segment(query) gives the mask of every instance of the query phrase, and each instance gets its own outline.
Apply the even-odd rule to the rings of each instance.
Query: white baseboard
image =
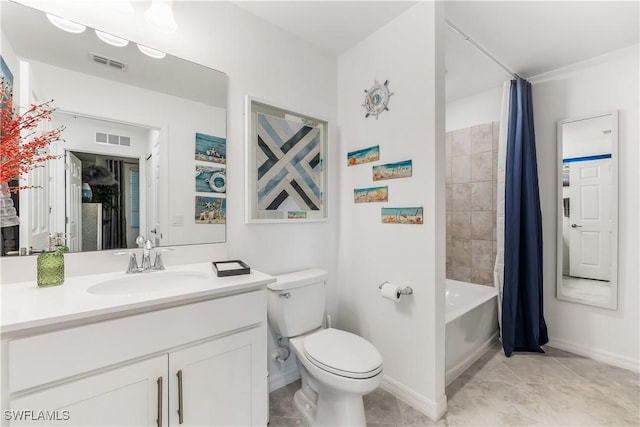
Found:
[[[640,372],[640,360],[636,360],[632,358],[625,356],[598,349],[590,348],[577,344],[562,340],[550,338],[547,344],[551,347],[566,351],[601,362],[635,372]]]
[[[447,411],[447,402],[446,395],[443,395],[437,402],[427,398],[414,390],[395,380],[385,375],[384,374],[382,381],[381,388],[392,394],[397,398],[405,402],[426,415],[433,420],[436,421]]]
[[[472,365],[487,351],[488,351],[493,344],[498,341],[499,331],[496,331],[487,341],[482,344],[477,348],[468,356],[463,360],[453,367],[446,371],[446,387],[452,382]]]
[[[298,370],[297,365],[293,364],[292,368],[285,371],[274,374],[270,373],[269,378],[269,391],[270,393],[291,383],[299,379],[300,375]]]

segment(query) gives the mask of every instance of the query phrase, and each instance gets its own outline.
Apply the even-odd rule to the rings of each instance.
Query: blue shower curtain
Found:
[[[509,357],[515,351],[545,352],[540,346],[548,342],[547,329],[543,314],[542,230],[531,91],[531,83],[519,78],[511,82],[505,178],[505,226],[504,277],[502,311],[502,342],[505,355]]]

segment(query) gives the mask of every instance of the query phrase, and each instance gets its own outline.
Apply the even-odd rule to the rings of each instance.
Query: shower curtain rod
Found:
[[[508,68],[489,52],[479,44],[475,41],[467,34],[449,20],[445,19],[447,25],[475,47],[482,53],[506,71],[515,79],[523,78]]]

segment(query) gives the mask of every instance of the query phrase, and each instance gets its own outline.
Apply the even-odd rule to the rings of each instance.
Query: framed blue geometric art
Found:
[[[270,105],[247,97],[246,128],[246,167],[247,175],[246,222],[298,222],[321,221],[326,219],[326,155],[327,121],[300,114],[293,111]]]

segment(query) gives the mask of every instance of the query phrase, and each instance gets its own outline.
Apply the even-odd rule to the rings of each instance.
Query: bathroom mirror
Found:
[[[618,121],[616,112],[582,118],[563,120],[558,123],[558,228],[557,299],[612,309],[617,309],[617,163]]]
[[[127,45],[118,47],[105,42],[94,29],[88,27],[80,34],[65,32],[51,24],[43,12],[11,1],[0,3],[3,70],[13,76],[13,105],[21,107],[53,99],[54,114],[50,127],[64,126],[63,142],[50,145],[50,152],[60,157],[35,170],[21,183],[33,186],[13,197],[20,219],[20,226],[2,228],[2,255],[13,255],[46,249],[49,232],[65,232],[71,252],[137,247],[135,239],[141,234],[158,246],[225,242],[226,234],[226,127],[227,77],[224,73],[169,55],[157,59],[143,53],[136,43],[119,40]]]

